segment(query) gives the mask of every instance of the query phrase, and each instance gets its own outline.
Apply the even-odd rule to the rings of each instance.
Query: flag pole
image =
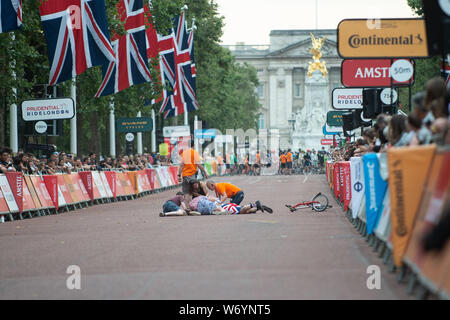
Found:
[[[74,155],[78,154],[77,153],[77,107],[76,100],[77,102],[76,89],[76,78],[72,81],[71,86],[71,98],[73,99],[75,112],[74,111],[74,116],[70,121],[70,145],[71,153]]]
[[[144,154],[143,153],[143,145],[142,136],[142,132],[138,132],[137,135],[137,153],[140,155]],[[139,111],[137,115],[138,118],[142,117],[141,111]]]
[[[110,147],[110,156],[114,158],[116,157],[116,150],[115,131],[115,104],[114,99],[112,96],[110,102],[109,119],[110,135],[109,139]]]
[[[18,152],[18,118],[17,120],[18,114],[17,105],[18,104],[14,103],[10,105],[10,146],[13,152],[16,153]],[[16,63],[15,59],[13,59],[10,66],[11,66],[12,72],[12,78],[14,82],[15,82],[17,78],[15,70],[16,64]],[[17,97],[17,88],[12,88],[14,99],[18,98]],[[15,37],[14,33],[12,33],[12,34],[12,44],[14,47]]]
[[[152,147],[152,152],[155,153],[156,153],[156,125],[155,112],[153,108],[151,113],[152,117],[152,124],[153,122],[152,131],[151,139]]]

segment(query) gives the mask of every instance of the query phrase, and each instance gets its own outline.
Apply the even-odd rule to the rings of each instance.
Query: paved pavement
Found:
[[[130,201],[94,206],[86,209],[50,216],[0,224],[0,299],[277,299],[408,299],[405,286],[397,284],[396,279],[349,222],[331,195],[323,175],[318,176],[226,177],[217,180],[231,182],[245,189],[245,201],[260,200],[274,209],[274,214],[185,217],[158,217],[163,202],[177,191],[173,190]],[[322,213],[316,213],[308,209],[291,214],[283,204],[311,199],[319,190],[327,195],[333,207]],[[369,276],[366,272],[369,265],[378,265],[381,269],[381,290],[367,290],[366,281]],[[67,268],[72,265],[80,266],[81,273],[81,290],[67,290],[66,283],[68,277]]]

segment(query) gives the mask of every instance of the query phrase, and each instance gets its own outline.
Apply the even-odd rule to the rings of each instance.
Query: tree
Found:
[[[440,76],[440,65],[441,61],[440,57],[429,57],[431,58],[419,59],[415,59],[415,82],[412,88],[412,95],[418,92],[423,91],[425,87],[425,83],[430,79],[434,77]],[[407,89],[401,89],[399,96],[399,100],[404,112],[408,113],[411,107],[409,105],[409,95]],[[416,15],[423,17],[424,12],[422,2],[421,0],[407,0],[408,5],[413,9]]]

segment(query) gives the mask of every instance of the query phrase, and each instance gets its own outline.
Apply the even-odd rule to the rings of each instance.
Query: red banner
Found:
[[[23,211],[23,185],[24,181],[23,176],[21,172],[9,172],[5,174],[7,175],[6,176],[9,184],[14,196],[16,202],[20,213],[24,212]]]
[[[44,182],[51,199],[57,211],[59,208],[58,190],[57,177],[54,175],[45,175],[44,177],[43,175]]]
[[[342,164],[343,170],[343,176],[344,174],[343,182],[344,180],[343,195],[344,211],[348,210],[351,199],[351,181],[350,166],[350,162],[345,162]]]
[[[112,171],[105,171],[104,173],[106,177],[108,183],[114,198],[118,197],[117,196],[116,179],[116,172]]]
[[[390,71],[391,63],[391,59],[346,59],[342,61],[341,70],[341,78],[342,84],[346,87],[391,87],[391,75]],[[392,79],[392,84],[396,86],[414,84],[414,74],[410,81],[402,82],[398,82]],[[396,61],[393,59],[392,63]]]
[[[344,200],[344,162],[341,162],[339,165],[339,192],[339,198],[342,204]]]
[[[86,189],[91,200],[92,201],[94,201],[94,193],[93,180],[92,173],[88,171],[83,171],[85,172],[80,172],[78,173]]]
[[[335,162],[333,171],[334,175],[333,183],[334,185],[334,193],[336,198],[339,198],[340,192],[340,179],[339,175],[340,171],[339,169],[340,167],[340,163],[336,163]]]
[[[145,171],[146,173],[149,178],[150,184],[153,191],[155,187],[155,170],[153,169],[145,169]]]

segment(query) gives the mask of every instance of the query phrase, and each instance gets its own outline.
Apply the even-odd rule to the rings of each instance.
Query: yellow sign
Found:
[[[425,23],[425,19],[347,19],[341,21],[338,26],[338,51],[341,57],[346,58],[402,58],[427,57],[428,53]]]
[[[159,145],[159,152],[161,156],[168,156],[169,152],[168,144],[167,143],[163,143]]]

